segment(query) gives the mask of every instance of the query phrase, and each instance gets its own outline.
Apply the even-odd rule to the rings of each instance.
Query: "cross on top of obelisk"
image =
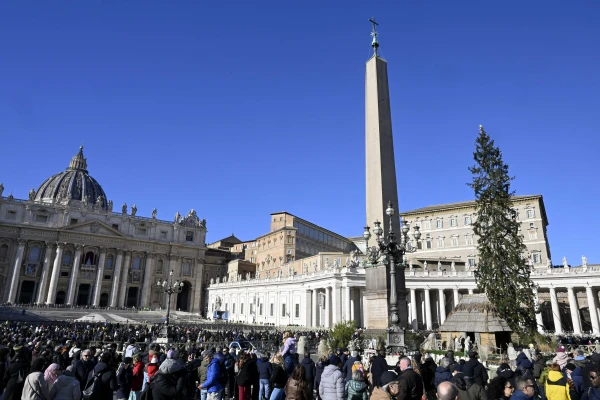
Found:
[[[374,16],[368,21],[372,23],[372,30],[371,34],[372,40],[372,45],[371,45],[374,51],[375,55],[377,55],[377,50],[379,46],[378,39],[378,33],[376,28],[378,25],[377,21],[376,23]]]

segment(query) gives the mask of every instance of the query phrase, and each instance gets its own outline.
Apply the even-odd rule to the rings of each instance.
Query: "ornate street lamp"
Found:
[[[173,277],[173,270],[171,270],[169,274],[168,282],[165,278],[161,283],[160,278],[157,282],[157,286],[161,287],[168,296],[167,301],[167,312],[164,326],[162,327],[158,337],[164,338],[168,338],[168,328],[170,320],[171,295],[180,293],[183,289],[184,283],[177,280],[174,282],[172,281]]]
[[[399,326],[400,319],[398,313],[397,289],[404,291],[404,287],[400,288],[396,288],[396,265],[400,264],[404,268],[407,264],[404,254],[414,252],[418,249],[412,246],[409,238],[410,227],[406,221],[403,222],[400,234],[400,241],[397,242],[392,222],[395,211],[391,202],[388,202],[388,206],[386,210],[386,214],[389,218],[389,232],[386,239],[383,235],[383,229],[379,221],[375,221],[373,231],[376,238],[376,243],[374,247],[369,247],[369,240],[371,237],[370,226],[365,226],[363,236],[366,241],[367,252],[366,250],[367,259],[364,262],[366,266],[374,266],[379,264],[380,262],[389,266],[389,284],[390,294],[389,301],[388,346],[393,347],[403,346],[404,342],[403,333],[403,327]],[[418,226],[413,226],[413,236],[417,243],[421,236],[421,233]]]

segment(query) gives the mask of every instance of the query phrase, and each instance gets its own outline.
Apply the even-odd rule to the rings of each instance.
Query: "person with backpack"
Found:
[[[10,363],[5,380],[6,388],[4,392],[4,400],[19,400],[25,383],[25,379],[29,372],[30,363],[28,361],[21,347],[14,346],[15,354]]]
[[[46,361],[46,360],[40,357],[34,360],[31,367],[31,371],[28,375],[25,380],[21,397],[22,400],[50,400],[50,394],[42,370]]]
[[[89,373],[88,379],[84,386],[82,397],[83,400],[98,400],[113,399],[113,392],[119,389],[119,387],[115,370],[110,363],[113,359],[113,354],[109,351],[104,351],[100,356],[100,360],[96,366]]]

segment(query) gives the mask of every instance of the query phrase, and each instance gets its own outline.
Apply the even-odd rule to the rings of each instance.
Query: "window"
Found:
[[[430,230],[431,228],[431,221],[429,220],[425,220],[424,223],[424,229],[426,230]]]
[[[244,314],[244,303],[242,302],[240,306],[240,314]]]
[[[300,316],[300,306],[299,304],[295,304],[295,318],[299,318]]]
[[[6,260],[8,256],[8,245],[4,244],[0,246],[0,260]]]
[[[78,219],[76,218],[71,218],[70,223],[70,225],[73,225],[78,223]]]
[[[536,252],[535,252],[531,255],[533,255],[533,263],[536,264],[541,264],[542,262],[542,258],[540,253]]]
[[[64,253],[62,263],[63,266],[69,266],[71,265],[72,255],[70,251],[68,251]]]
[[[451,241],[452,248],[453,247],[457,247],[459,244],[458,236],[452,236]]]
[[[292,236],[288,236],[288,244],[293,244],[293,238]]]
[[[167,231],[161,231],[160,234],[160,238],[163,239],[167,239]]]
[[[182,265],[182,272],[184,276],[190,276],[191,274],[191,267],[189,262],[184,262]]]
[[[253,257],[251,257],[250,260],[250,262],[254,263],[255,262],[255,258]]]
[[[190,241],[190,242],[194,240],[194,232],[192,231],[187,231],[186,234],[186,241]]]
[[[432,247],[432,241],[430,235],[431,234],[426,234],[426,249],[431,249]]]
[[[443,220],[441,219],[437,219],[436,222],[436,228],[439,229],[443,228]]]
[[[280,316],[285,317],[286,315],[286,304],[284,304],[286,303],[282,304],[282,315]]]
[[[438,238],[437,239],[437,247],[440,248],[444,248],[444,238],[440,237]]]
[[[93,252],[90,251],[86,253],[84,259],[84,265],[89,266],[94,265],[96,264],[95,260],[95,256]]]
[[[468,266],[470,267],[474,267],[475,265],[475,259],[473,258],[468,258]]]
[[[232,314],[235,314],[235,308],[236,304],[234,303],[233,302],[232,309]]]
[[[527,209],[527,218],[532,219],[530,218],[535,218],[535,213],[534,209]]]
[[[270,305],[270,316],[272,317],[274,314],[274,305],[272,302]]]
[[[104,275],[104,280],[111,280],[111,275]]]
[[[145,236],[147,233],[147,229],[145,228],[140,227],[136,227],[136,235]]]
[[[466,235],[465,240],[466,241],[466,245],[473,245],[473,239],[472,235]]]
[[[41,251],[42,250],[38,247],[32,247],[30,251],[28,261],[38,261],[40,257]]]
[[[44,223],[48,221],[48,216],[46,215],[40,214],[36,214],[35,216],[35,220],[36,222],[40,222]]]
[[[464,222],[465,226],[467,226],[471,225],[472,221],[471,220],[471,216],[465,216],[464,218]]]
[[[259,315],[262,316],[263,314],[263,306],[262,302],[259,306]]]
[[[529,228],[534,228],[535,226],[536,225],[532,222],[530,223],[529,224]]]
[[[112,255],[109,255],[106,259],[105,264],[105,268],[108,270],[112,270],[113,268],[113,260],[114,260]]]
[[[15,210],[7,210],[6,215],[6,219],[15,220],[17,214]]]
[[[536,240],[537,238],[537,230],[533,229],[528,231],[529,236],[529,240]]]
[[[59,276],[63,277],[67,277],[69,276],[69,272],[61,272],[61,275]]]
[[[159,259],[157,263],[156,269],[156,273],[161,274],[163,273],[163,260]]]
[[[119,230],[119,224],[112,224],[112,228],[116,230]]]
[[[455,217],[451,217],[450,220],[450,226],[452,227],[456,227],[457,225],[457,218]]]
[[[135,256],[133,259],[132,265],[132,269],[135,270],[140,270],[141,268],[141,259],[139,256]]]

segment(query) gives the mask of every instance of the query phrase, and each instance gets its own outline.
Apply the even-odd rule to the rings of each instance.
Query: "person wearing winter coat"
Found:
[[[495,378],[491,379],[487,386],[486,394],[487,400],[509,400],[514,393],[515,387],[509,380],[505,378],[500,376],[496,376]]]
[[[43,357],[38,357],[33,361],[30,372],[26,378],[21,396],[21,400],[50,400],[50,394],[42,370],[46,361]]]
[[[150,385],[149,390],[152,390],[152,394],[153,400],[185,400],[186,396],[185,390],[186,386],[186,374],[185,365],[179,360],[171,358],[172,359],[167,359],[159,366],[159,371],[154,377]]]
[[[310,357],[310,353],[305,353],[303,358],[300,364],[304,367],[306,375],[306,379],[308,386],[309,391],[312,396],[316,371],[316,367],[314,361]]]
[[[285,393],[284,389],[287,382],[288,377],[286,372],[284,368],[284,362],[283,358],[280,354],[276,354],[273,358],[272,362],[273,370],[272,374],[270,378],[271,391],[270,400],[280,400],[284,398]]]
[[[471,378],[467,378],[461,373],[457,373],[452,378],[450,382],[454,384],[458,390],[458,400],[488,400],[487,394],[484,388],[478,384],[472,382]],[[496,400],[495,398],[490,400]]]
[[[137,348],[135,345],[135,339],[130,339],[129,343],[125,350],[124,355],[124,357],[128,357],[132,358],[135,353],[137,352]]]
[[[79,381],[82,392],[84,390],[89,377],[90,371],[94,370],[95,366],[93,360],[91,359],[92,355],[90,349],[86,349],[82,351],[75,354],[80,354],[81,359],[76,362],[73,367],[74,377]]]
[[[560,369],[563,370],[567,363],[569,359],[568,355],[565,352],[563,347],[558,347],[556,351],[556,355],[553,359],[552,361],[560,366]]]
[[[485,368],[477,359],[478,353],[475,351],[471,351],[469,354],[469,361],[467,361],[463,367],[463,372],[465,377],[469,377],[473,379],[473,382],[478,384],[483,387],[487,384],[488,378],[487,370]]]
[[[515,389],[512,396],[511,395],[511,400],[532,400],[535,395],[535,385],[532,379],[529,379],[521,376],[515,379],[516,383]]]
[[[365,382],[363,373],[359,370],[355,370],[352,374],[351,379],[345,384],[346,398],[348,400],[368,400],[369,398],[368,388]]]
[[[207,367],[206,380],[201,382],[198,388],[202,391],[204,388],[207,392],[207,400],[218,400],[221,398],[221,394],[223,390],[223,387],[219,381],[220,369],[222,367],[219,362],[219,359],[214,356],[212,352],[209,351],[204,354],[203,362]]]
[[[306,371],[302,365],[296,365],[292,374],[288,380],[284,389],[286,396],[286,400],[312,400],[312,394],[309,390],[309,386],[306,377]]]
[[[325,356],[321,356],[318,362],[315,367],[315,375],[313,388],[317,395],[317,400],[321,400],[319,393],[319,388],[323,371],[325,367],[329,364],[329,359]]]
[[[286,331],[283,336],[283,347],[281,351],[281,354],[284,360],[285,368],[287,374],[289,375],[293,372],[295,365],[295,360],[294,356],[296,352],[296,340],[289,331]]]
[[[578,366],[573,363],[568,363],[565,368],[564,372],[567,377],[567,381],[569,384],[570,391],[570,395],[572,399],[580,399],[580,398],[584,391],[583,379],[582,372],[582,368]]]
[[[72,374],[70,371],[66,371],[59,376],[50,389],[50,396],[51,400],[81,400],[81,390],[79,382]]]
[[[593,368],[589,373],[589,379],[591,386],[584,391],[581,400],[600,400],[600,368]]]
[[[352,365],[353,367],[355,361],[359,361],[358,352],[356,351],[351,351],[351,356],[347,359],[343,365],[342,370],[343,375],[344,373],[344,379],[346,383],[352,379]]]
[[[270,378],[273,372],[273,368],[271,364],[268,356],[261,356],[257,362],[257,368],[259,375],[259,400],[269,399],[271,390],[270,382]]]
[[[545,367],[545,363],[541,354],[540,355],[539,353],[535,355],[535,360],[533,364],[533,374],[536,381],[539,381],[541,374]]]
[[[525,353],[525,351],[529,351],[526,348],[518,353],[516,361],[517,363],[517,368],[521,371],[524,376],[527,371],[531,371],[532,374],[533,372],[533,364],[529,359]]]
[[[113,399],[113,392],[119,389],[119,386],[117,382],[117,375],[115,370],[110,363],[112,362],[113,357],[112,352],[106,351],[101,354],[99,363],[89,373],[89,374],[87,379],[81,387],[82,391],[86,388],[87,384],[91,382],[94,376],[98,375],[100,379],[96,382],[99,384],[98,397],[104,399]],[[75,376],[76,380],[77,376]]]
[[[321,380],[319,388],[319,394],[321,399],[326,400],[343,400],[345,396],[344,378],[340,369],[342,365],[339,357],[332,355],[329,359],[329,365],[325,368],[321,377]]]
[[[29,372],[30,365],[23,350],[17,347],[15,350],[15,354],[10,363],[7,373],[4,378],[5,382],[4,400],[17,400],[21,398],[21,396],[27,375]]]
[[[129,400],[138,400],[141,394],[143,384],[144,380],[144,364],[141,359],[140,355],[137,354],[133,356],[132,382],[131,386],[131,390]]]
[[[389,370],[389,367],[386,361],[385,356],[385,350],[380,350],[374,361],[371,365],[370,371],[372,378],[372,383],[374,387],[380,387],[381,385],[380,379],[383,373]]]
[[[448,368],[450,364],[450,359],[449,359],[445,357],[440,362],[436,370],[434,382],[434,385],[437,387],[440,383],[445,381],[449,381],[452,379],[452,375]]]
[[[125,357],[123,364],[119,368],[117,372],[117,380],[119,387],[116,393],[116,400],[124,400],[128,399],[131,391],[133,376],[133,370],[132,365],[133,361],[131,357]]]
[[[391,400],[393,396],[395,398],[399,393],[399,378],[395,372],[391,371],[385,371],[380,377],[379,381],[381,386],[374,387],[371,395],[369,400]]]
[[[560,366],[555,363],[552,366],[545,384],[545,395],[548,400],[571,400],[569,386],[567,380],[561,372]]]
[[[251,379],[250,360],[247,354],[241,354],[238,360],[238,370],[239,372],[236,378],[236,381],[238,389],[238,400],[250,400],[251,396]]]

